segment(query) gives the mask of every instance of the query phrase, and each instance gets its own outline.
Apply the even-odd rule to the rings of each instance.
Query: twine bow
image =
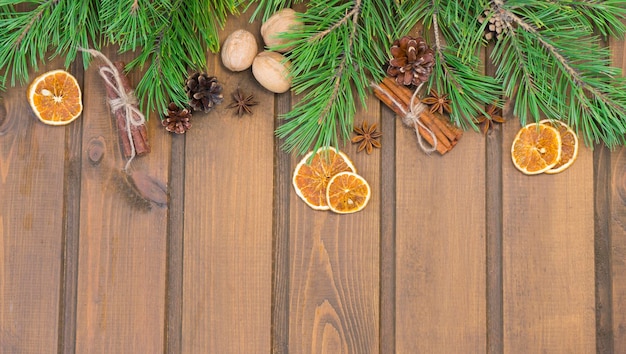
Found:
[[[127,173],[131,162],[136,155],[136,151],[132,136],[131,126],[139,126],[145,124],[145,116],[137,107],[138,101],[133,91],[126,92],[121,79],[120,73],[112,62],[102,53],[94,49],[78,48],[79,51],[86,52],[101,59],[106,65],[99,68],[99,74],[103,79],[106,85],[111,88],[118,98],[109,99],[108,102],[112,113],[115,114],[118,110],[123,109],[126,122],[126,131],[128,135],[131,150],[131,154],[123,170]]]
[[[407,111],[404,106],[385,90],[375,83],[371,83],[371,86],[379,92],[386,96],[394,105],[400,109],[403,114],[402,118],[402,122],[407,126],[415,129],[416,136],[421,149],[426,153],[429,154],[436,150],[438,142],[435,133],[424,124],[421,120],[420,115],[427,107],[426,105],[417,100],[417,95],[423,85],[421,85],[416,89],[411,98],[409,106]],[[433,142],[433,146],[428,146],[419,132],[420,127],[426,131],[431,137]]]

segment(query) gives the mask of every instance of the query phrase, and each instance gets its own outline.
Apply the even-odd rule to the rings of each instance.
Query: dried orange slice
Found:
[[[513,142],[511,149],[512,160],[516,168],[525,174],[529,175],[540,174],[554,167],[559,161],[561,154],[561,138],[558,130],[549,125],[540,123],[531,123],[520,129]]]
[[[553,167],[544,172],[548,174],[555,174],[563,171],[573,164],[577,157],[578,151],[578,139],[576,134],[571,127],[569,127],[565,122],[559,121],[542,120],[540,123],[549,124],[559,131],[561,138],[561,154],[559,162]]]
[[[295,168],[292,181],[297,195],[312,208],[318,210],[329,210],[326,200],[326,191],[328,183],[332,177],[341,172],[347,171],[356,172],[356,169],[350,160],[344,153],[333,148],[329,147],[318,150],[315,154],[312,151],[305,155]]]
[[[326,195],[329,208],[334,212],[342,214],[353,213],[362,210],[367,204],[371,195],[371,190],[366,180],[361,176],[352,172],[341,172],[331,178],[328,184]]]
[[[76,79],[70,74],[63,70],[53,70],[45,73],[33,80],[28,89],[27,93],[29,102],[35,114],[43,123],[51,125],[63,125],[68,124],[80,116],[83,108],[80,87]]]

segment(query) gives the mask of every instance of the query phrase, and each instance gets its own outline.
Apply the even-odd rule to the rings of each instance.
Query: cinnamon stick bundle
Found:
[[[451,150],[462,136],[463,131],[449,122],[437,113],[431,113],[427,108],[418,113],[421,121],[434,135],[437,141],[436,145],[431,134],[424,128],[416,124],[415,127],[422,138],[432,146],[436,146],[436,150],[442,155]],[[411,99],[414,93],[408,87],[399,85],[392,78],[386,77],[379,85],[374,88],[374,93],[384,104],[390,108],[397,114],[403,117],[411,110]]]
[[[123,154],[127,158],[132,157],[132,149],[126,126],[127,122],[124,109],[117,109],[114,113],[118,133]],[[131,124],[130,129],[136,155],[140,156],[150,152],[151,149],[148,141],[146,124],[136,125]],[[128,79],[124,74],[124,62],[115,62],[114,64],[120,75],[121,82],[125,91],[127,94],[131,92],[132,88]],[[105,84],[108,100],[120,98],[113,88]],[[107,72],[108,79],[112,82],[115,82],[114,78]]]

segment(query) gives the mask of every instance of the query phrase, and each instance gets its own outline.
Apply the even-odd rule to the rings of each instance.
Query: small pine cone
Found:
[[[499,40],[502,36],[505,29],[505,23],[502,19],[498,14],[499,13],[495,13],[490,9],[486,9],[483,13],[477,20],[482,24],[488,19],[489,19],[484,31],[484,36],[487,41],[495,40]]]
[[[194,110],[208,112],[223,101],[222,87],[219,83],[216,77],[201,73],[193,73],[186,81],[185,86],[185,90],[189,99],[189,104]]]
[[[174,103],[170,103],[167,109],[167,114],[165,118],[161,121],[166,130],[178,134],[183,134],[191,128],[191,124],[190,119],[192,115],[191,111],[186,108],[180,108]]]
[[[394,57],[389,60],[389,65],[387,69],[387,74],[391,77],[395,78],[398,84],[408,86],[413,85],[417,86],[422,83],[427,81],[432,71],[435,61],[434,52],[421,37],[415,38],[408,36],[404,36],[399,40],[395,40],[391,48],[391,53]]]

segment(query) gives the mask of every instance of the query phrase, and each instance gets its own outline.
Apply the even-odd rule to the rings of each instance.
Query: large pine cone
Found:
[[[394,57],[389,60],[389,65],[386,73],[391,77],[395,78],[398,84],[408,86],[413,85],[417,86],[422,83],[427,81],[432,71],[435,61],[434,56],[434,52],[421,37],[415,38],[408,36],[404,36],[399,40],[395,40],[391,49],[391,53]]]
[[[189,104],[194,110],[208,112],[223,101],[222,87],[218,82],[216,77],[201,73],[193,73],[186,81],[185,86],[185,90],[189,99]]]
[[[192,115],[191,111],[186,108],[180,108],[174,103],[170,103],[168,107],[166,117],[162,120],[162,124],[166,130],[178,134],[183,134],[191,128],[191,124],[190,119]]]

